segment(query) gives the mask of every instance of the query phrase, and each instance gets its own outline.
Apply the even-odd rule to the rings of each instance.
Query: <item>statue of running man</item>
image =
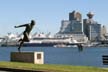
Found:
[[[25,29],[23,33],[23,38],[19,39],[18,43],[19,41],[20,43],[20,44],[18,48],[19,53],[20,51],[20,49],[24,42],[29,42],[30,40],[29,39],[29,35],[35,24],[35,21],[33,20],[31,20],[31,23],[21,25],[17,26],[15,26],[15,28],[24,27],[25,27]]]

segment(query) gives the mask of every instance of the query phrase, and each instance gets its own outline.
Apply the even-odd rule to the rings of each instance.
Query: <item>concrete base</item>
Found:
[[[44,53],[42,52],[19,52],[21,53],[17,52],[11,52],[11,61],[18,62],[24,62],[38,64],[44,64]]]

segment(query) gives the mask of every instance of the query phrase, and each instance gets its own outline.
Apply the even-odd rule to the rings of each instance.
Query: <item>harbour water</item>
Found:
[[[71,48],[72,47],[66,48],[61,48],[47,47],[49,48],[41,47],[22,47],[22,49],[20,50],[25,51],[43,51],[45,56],[44,55],[45,64],[57,64],[72,65],[76,65],[85,66],[89,66],[104,67],[108,67],[108,65],[103,65],[102,60],[102,55],[108,55],[108,49],[107,47],[101,48],[95,47],[94,49],[93,47],[89,48],[84,48],[83,51],[78,51],[78,48],[73,48],[75,47]],[[10,61],[10,52],[12,52],[17,51],[17,47],[0,47],[0,61]]]

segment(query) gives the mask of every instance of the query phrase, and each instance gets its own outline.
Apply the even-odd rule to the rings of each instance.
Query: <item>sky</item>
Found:
[[[32,32],[32,33],[39,32],[37,33],[42,32],[47,33],[51,32],[51,34],[53,34],[57,33],[60,29],[61,24],[61,20],[68,20],[69,18],[69,13],[75,10],[81,13],[83,18],[83,19],[87,18],[86,14],[90,11],[94,13],[94,20],[95,20],[99,23],[106,26],[108,29],[108,15],[107,17],[108,11],[108,0],[0,0],[0,35],[6,35],[6,34],[11,32],[12,33],[22,33],[24,29],[25,28],[14,28],[14,26],[23,24],[28,23],[30,23],[31,20],[35,20],[36,22],[36,24]]]

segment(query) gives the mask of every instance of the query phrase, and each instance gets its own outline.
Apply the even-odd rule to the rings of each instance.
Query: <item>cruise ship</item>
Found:
[[[29,46],[34,47],[69,47],[74,46],[80,43],[78,42],[74,39],[71,37],[55,37],[48,34],[42,34],[44,33],[39,34],[35,33],[37,34],[31,35],[30,35],[29,39],[30,37],[30,42],[26,42],[22,45],[25,47],[31,47]],[[12,33],[9,34],[6,36],[5,37],[2,41],[1,47],[2,45],[2,47],[11,46],[18,46],[19,45],[18,40],[22,37],[24,36],[20,35],[10,34]]]

